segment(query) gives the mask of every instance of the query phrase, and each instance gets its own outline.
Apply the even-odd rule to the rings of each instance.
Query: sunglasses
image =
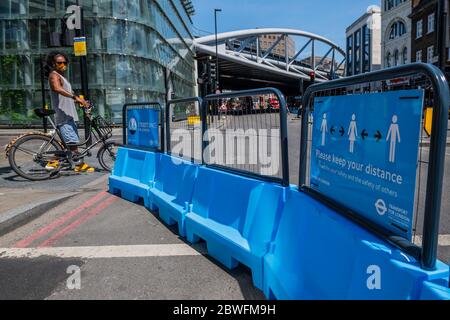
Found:
[[[56,62],[57,65],[66,65],[69,63],[65,62]]]

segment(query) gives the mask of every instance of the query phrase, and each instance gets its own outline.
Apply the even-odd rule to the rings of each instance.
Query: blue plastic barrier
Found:
[[[150,206],[148,194],[151,184],[154,180],[159,165],[161,154],[157,153],[126,148],[119,148],[112,175],[109,178],[109,191],[114,194],[119,194],[128,201],[137,202],[143,198],[146,208]]]
[[[264,257],[264,292],[267,298],[288,299],[359,299],[363,300],[386,299],[441,299],[450,297],[450,289],[448,289],[448,266],[438,261],[436,271],[426,271],[420,268],[420,264],[412,258],[401,252],[317,201],[296,190],[289,190],[275,239],[268,254]],[[374,270],[379,270],[380,289],[371,287],[371,275]]]
[[[263,279],[263,257],[267,253],[270,241],[274,238],[274,230],[278,222],[285,193],[285,189],[276,184],[267,183],[257,180],[203,167],[200,167],[193,195],[192,206],[186,216],[186,229],[188,242],[195,243],[201,238],[206,241],[209,254],[227,267],[231,269],[237,266],[240,261],[252,270],[253,281],[255,286],[262,289]]]
[[[159,210],[159,215],[162,220],[169,225],[173,225],[178,222],[179,235],[186,236],[185,227],[185,216],[189,209],[198,168],[195,164],[173,157],[162,154],[159,169],[156,173],[155,180],[149,190],[149,196],[150,210],[154,211]]]

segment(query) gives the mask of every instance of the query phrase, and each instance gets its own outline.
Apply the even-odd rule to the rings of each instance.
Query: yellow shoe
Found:
[[[54,170],[59,167],[59,161],[57,160],[53,160],[55,161],[49,161],[45,167],[45,169],[50,171],[53,170]]]
[[[84,172],[91,173],[95,172],[95,169],[91,167],[85,163],[82,164],[77,166],[76,166],[74,170],[76,172]]]

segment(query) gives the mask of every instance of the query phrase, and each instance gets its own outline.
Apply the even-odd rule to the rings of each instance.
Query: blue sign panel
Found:
[[[127,137],[127,141],[129,145],[140,147],[151,148],[160,148],[159,129],[159,110],[156,109],[142,108],[127,109],[128,128]]]
[[[317,97],[314,102],[314,120],[311,159],[311,188],[337,201],[374,222],[401,236],[411,240],[412,234],[418,151],[424,93],[421,89],[368,94],[324,97]]]

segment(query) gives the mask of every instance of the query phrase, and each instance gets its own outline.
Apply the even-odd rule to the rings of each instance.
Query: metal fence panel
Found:
[[[202,120],[201,113],[202,99],[199,97],[191,97],[193,98],[180,99],[168,101],[166,111],[166,147],[168,153],[193,162],[198,163],[202,163]]]
[[[203,163],[226,170],[266,180],[279,182],[286,186],[289,186],[289,171],[287,129],[287,112],[285,98],[279,90],[272,88],[266,88],[211,95],[207,96],[203,102]]]
[[[303,101],[301,140],[301,154],[299,174],[299,188],[317,198],[366,228],[420,260],[423,269],[435,269],[438,242],[439,226],[447,133],[448,119],[448,113],[450,101],[449,87],[444,75],[439,69],[432,65],[419,63],[402,66],[359,75],[312,86],[306,91]],[[431,137],[428,142],[423,129],[420,138],[421,145],[418,151],[417,176],[415,207],[414,237],[413,243],[406,239],[397,237],[387,230],[361,216],[322,194],[318,193],[310,188],[309,171],[311,155],[311,130],[314,120],[311,116],[313,98],[344,95],[363,95],[367,93],[382,92],[406,89],[423,89],[425,93],[424,108],[433,106],[433,125]],[[429,152],[424,146],[429,144]],[[422,235],[417,234],[422,230]]]

